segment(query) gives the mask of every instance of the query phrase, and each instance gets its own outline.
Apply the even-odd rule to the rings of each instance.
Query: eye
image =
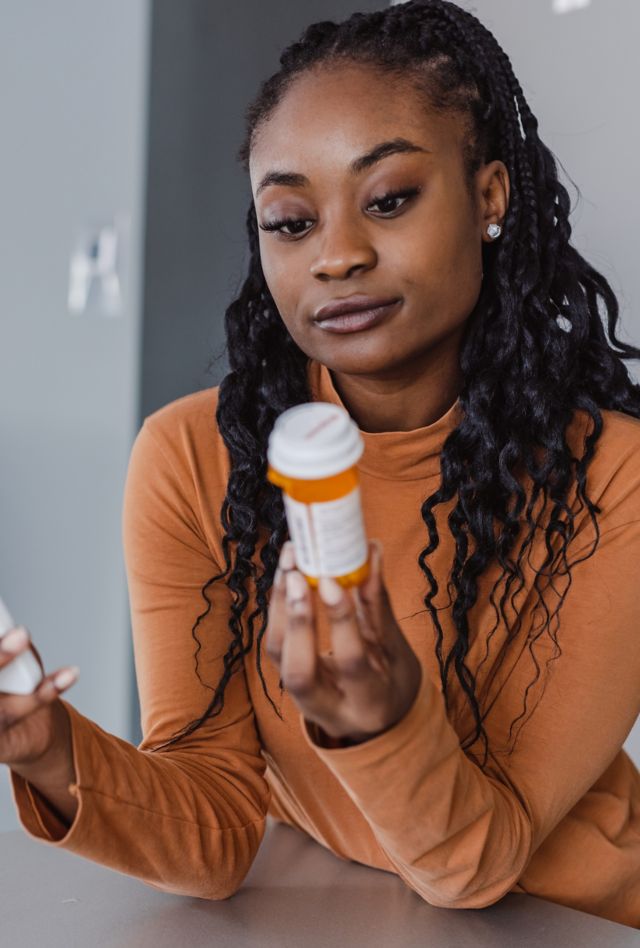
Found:
[[[285,227],[294,227],[298,224],[305,224],[306,222],[303,218],[297,217],[282,217],[276,221],[271,221],[267,224],[259,224],[260,230],[264,230],[269,231],[273,230],[278,231],[285,237],[297,237],[299,233],[291,234],[285,234],[282,228]]]
[[[388,192],[382,196],[374,198],[368,206],[371,207],[375,205],[381,206],[385,204],[385,208],[381,208],[381,213],[387,216],[398,210],[412,198],[420,192],[420,188],[408,188],[400,190]],[[402,204],[396,204],[399,200],[402,200]]]
[[[271,221],[267,224],[259,224],[260,230],[273,231],[280,233],[284,237],[290,239],[295,237],[299,237],[302,231],[298,230],[288,234],[282,229],[285,227],[298,227],[308,222],[307,219],[299,217],[283,217],[278,220]],[[400,191],[387,191],[387,193],[373,199],[368,206],[387,204],[404,198],[405,205],[411,198],[420,193],[421,188],[405,188]],[[388,216],[399,209],[397,206],[395,207],[389,207],[386,211],[382,211],[383,216]],[[404,207],[403,203],[400,207]]]

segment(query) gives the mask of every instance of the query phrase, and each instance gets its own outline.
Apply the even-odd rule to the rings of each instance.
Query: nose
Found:
[[[310,267],[310,274],[321,281],[336,279],[346,279],[358,271],[365,271],[375,266],[377,262],[377,253],[363,231],[347,223],[327,230],[323,243],[319,246],[317,255]]]

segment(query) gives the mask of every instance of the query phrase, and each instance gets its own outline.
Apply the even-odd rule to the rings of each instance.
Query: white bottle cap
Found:
[[[267,456],[270,466],[284,476],[309,480],[332,476],[346,470],[356,464],[364,450],[364,441],[355,422],[343,408],[332,403],[312,402],[296,406],[282,413],[277,419],[269,439]]]

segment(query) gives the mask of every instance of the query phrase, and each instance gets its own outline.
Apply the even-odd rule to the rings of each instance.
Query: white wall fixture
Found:
[[[592,0],[552,0],[552,11],[557,14],[562,14],[571,12],[588,7]]]
[[[127,220],[121,215],[115,222],[81,225],[76,230],[70,259],[68,297],[68,308],[71,313],[77,315],[90,314],[109,316],[118,316],[122,314],[123,306],[122,279],[123,241]]]

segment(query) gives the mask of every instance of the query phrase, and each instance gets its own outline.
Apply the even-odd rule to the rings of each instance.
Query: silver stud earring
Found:
[[[497,238],[501,233],[502,229],[500,225],[495,223],[492,223],[487,226],[487,232],[489,236],[493,239]]]

